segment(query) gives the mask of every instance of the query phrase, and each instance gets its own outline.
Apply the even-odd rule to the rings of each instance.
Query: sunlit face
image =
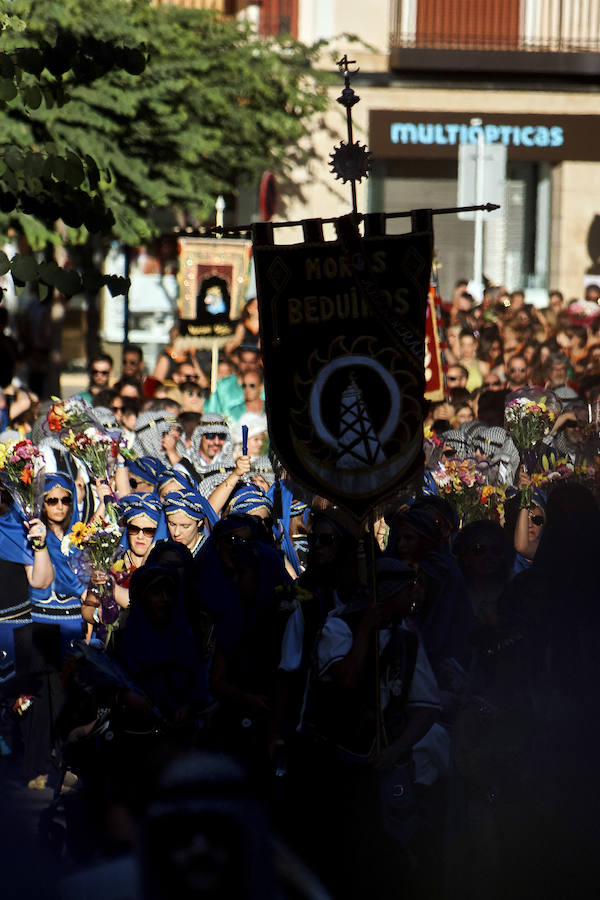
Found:
[[[145,514],[141,514],[131,519],[127,526],[127,530],[130,548],[134,555],[140,557],[144,557],[149,551],[153,543],[156,531],[156,523]]]
[[[129,384],[125,384],[121,387],[119,397],[124,398],[138,400],[140,399],[140,393],[134,385]]]
[[[216,430],[202,435],[199,446],[201,455],[208,460],[213,459],[220,451],[223,447],[227,438],[227,434],[225,430],[220,431]]]
[[[168,493],[173,492],[179,491],[182,489],[180,483],[175,479],[169,479],[159,488],[158,492],[161,499]]]
[[[251,456],[256,456],[260,455],[266,436],[266,432],[262,432],[256,435],[249,436],[247,441],[248,447],[248,454]]]
[[[129,481],[130,485],[130,489],[132,493],[150,493],[154,491],[154,486],[152,483],[140,479],[135,476],[130,476]]]
[[[137,354],[128,352],[124,355],[122,365],[123,375],[131,377],[135,377],[139,372],[141,360]]]
[[[56,486],[44,496],[44,505],[43,507],[48,523],[53,523],[59,525],[63,525],[70,520],[72,509],[72,495],[60,486]]]
[[[261,379],[256,372],[250,370],[243,375],[241,383],[245,403],[246,402],[255,401],[260,398],[263,386]]]
[[[248,350],[244,350],[239,353],[238,369],[242,374],[252,368],[255,368],[259,360],[258,354],[254,351]]]
[[[457,429],[462,424],[473,421],[474,417],[472,409],[468,405],[458,410],[455,416],[453,421]]]
[[[460,337],[459,342],[460,352],[461,358],[470,360],[474,356],[477,345],[476,339],[473,337],[467,335]]]
[[[515,357],[510,362],[507,369],[507,376],[512,386],[524,386],[527,382],[527,364],[525,359],[521,357]]]
[[[183,544],[190,549],[194,547],[198,540],[200,529],[200,523],[196,520],[191,518],[181,511],[177,511],[168,515],[167,522],[170,535],[172,540]]]

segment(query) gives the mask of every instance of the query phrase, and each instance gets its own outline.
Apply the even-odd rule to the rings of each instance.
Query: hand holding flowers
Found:
[[[41,508],[42,498],[44,467],[44,459],[38,448],[28,439],[0,444],[0,482],[9,492],[26,520],[31,519],[38,514]]]

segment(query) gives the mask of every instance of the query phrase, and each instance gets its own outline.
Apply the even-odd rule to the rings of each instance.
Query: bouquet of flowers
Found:
[[[100,636],[108,639],[118,616],[119,608],[114,597],[113,579],[110,573],[111,565],[121,538],[121,530],[114,522],[100,518],[87,523],[77,522],[61,542],[61,552],[69,558],[69,562],[73,570],[82,581],[93,584],[93,590],[99,600],[101,613]]]
[[[104,479],[111,473],[120,450],[118,442],[104,430],[92,425],[76,433],[71,430],[61,437],[62,444],[76,457],[82,462],[95,479]]]
[[[70,430],[78,430],[86,427],[91,423],[93,415],[91,408],[80,398],[74,397],[66,401],[53,397],[53,403],[47,412],[45,428],[49,433],[59,435]]]
[[[39,516],[43,496],[44,460],[43,456],[37,447],[28,439],[0,444],[0,483],[8,490],[26,520]]]
[[[481,500],[481,492],[485,484],[485,478],[478,470],[477,460],[468,458],[462,459],[452,458],[440,464],[432,473],[435,482],[441,495],[455,506],[461,525],[486,516]]]
[[[94,479],[105,479],[113,473],[114,465],[119,454],[130,455],[117,429],[112,433],[104,427],[91,408],[78,398],[72,398],[66,401],[56,399],[48,411],[45,427],[52,434],[57,435],[61,442],[75,457],[81,461]]]
[[[522,461],[531,474],[536,466],[537,455],[535,449],[549,433],[561,407],[559,400],[551,391],[533,387],[521,389],[509,394],[505,408],[505,427],[512,438],[521,456]],[[531,487],[522,489],[522,506],[528,506],[531,501]]]
[[[505,511],[506,493],[503,487],[496,485],[487,484],[482,487],[480,498],[480,502],[485,511],[485,517],[498,522],[503,526],[505,522]]]
[[[595,487],[598,472],[595,466],[585,463],[580,465],[574,464],[568,456],[558,457],[551,451],[541,455],[539,470],[532,475],[533,487],[540,488],[546,492],[559,482],[569,479]]]

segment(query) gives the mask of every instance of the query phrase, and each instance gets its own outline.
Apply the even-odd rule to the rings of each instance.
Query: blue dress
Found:
[[[83,637],[83,622],[81,614],[81,599],[85,586],[72,571],[67,558],[61,551],[61,541],[48,527],[47,538],[47,545],[55,576],[51,585],[47,589],[30,588],[31,608],[31,617],[34,623],[45,625],[58,625],[60,629],[60,644],[61,660],[71,650],[73,642]],[[70,531],[74,523],[79,520],[76,489],[74,482],[68,476],[59,473],[46,476],[43,493],[47,493],[58,486],[70,493],[74,500],[71,507],[71,518],[65,529],[65,534]]]

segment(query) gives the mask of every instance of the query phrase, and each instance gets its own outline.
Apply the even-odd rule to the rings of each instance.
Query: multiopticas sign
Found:
[[[371,110],[369,116],[369,148],[376,158],[416,157],[421,158],[456,158],[458,145],[466,143],[476,144],[481,133],[488,144],[503,143],[508,149],[509,159],[544,161],[575,160],[600,160],[600,116],[562,116],[487,114],[476,111],[469,113],[402,112],[389,110]],[[481,119],[481,125],[470,124],[473,118]]]
[[[484,126],[453,123],[393,122],[390,127],[390,141],[395,144],[429,145],[434,144],[442,146],[466,143],[476,144],[481,133],[486,143],[501,143],[508,147],[512,146],[541,147],[561,147],[564,142],[564,131],[561,126],[527,125],[523,126],[488,124]]]

